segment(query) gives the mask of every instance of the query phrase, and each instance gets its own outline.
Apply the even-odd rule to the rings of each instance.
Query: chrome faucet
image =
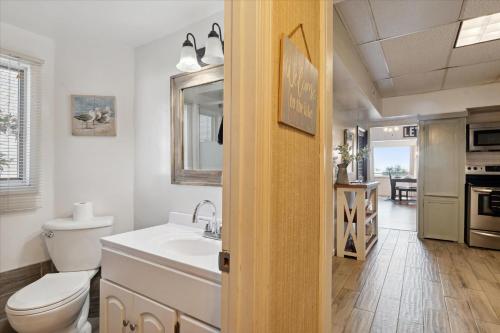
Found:
[[[211,217],[210,222],[206,224],[203,236],[207,238],[216,239],[221,239],[221,230],[222,228],[218,221],[216,217],[216,206],[212,201],[208,200],[203,200],[196,205],[195,209],[193,214],[192,223],[198,223],[198,215],[199,209],[205,205],[210,205],[212,208],[212,213]]]

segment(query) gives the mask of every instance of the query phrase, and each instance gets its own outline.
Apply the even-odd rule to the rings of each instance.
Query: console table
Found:
[[[378,182],[368,182],[364,183],[335,184],[336,198],[337,234],[336,247],[336,255],[340,257],[348,256],[354,257],[358,260],[365,260],[366,256],[372,248],[377,240],[378,234],[378,196],[377,194]]]

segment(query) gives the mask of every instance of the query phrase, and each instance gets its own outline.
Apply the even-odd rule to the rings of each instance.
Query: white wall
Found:
[[[41,112],[42,118],[41,145],[41,165],[42,169],[41,186],[42,195],[41,200],[41,208],[34,211],[19,213],[0,214],[0,272],[7,271],[19,267],[43,261],[48,258],[40,233],[42,223],[54,217],[54,132],[54,42],[50,39],[4,23],[0,23],[0,47],[44,60],[45,62],[42,68],[42,97]]]
[[[93,201],[95,215],[114,215],[115,219],[114,232],[121,232],[133,229],[134,127],[134,50],[130,47],[97,44],[83,40],[56,40],[55,107],[55,213],[58,217],[71,215],[73,203],[79,201]],[[71,117],[70,98],[71,94],[116,96],[116,105],[117,137],[81,137],[71,135]]]
[[[136,148],[135,153],[135,228],[142,228],[167,222],[169,211],[191,213],[198,202],[204,199],[211,199],[216,205],[220,217],[222,202],[222,187],[175,185],[171,184],[170,151],[170,76],[180,73],[175,67],[179,59],[180,49],[187,32],[193,33],[196,37],[198,47],[203,47],[213,22],[218,22],[223,28],[223,13],[221,12],[206,19],[160,39],[136,49],[135,58],[136,77],[135,96],[135,128],[136,132],[135,143]]]
[[[484,85],[461,88],[451,89],[428,93],[388,98],[382,100],[383,106],[382,113],[384,117],[398,116],[403,115],[425,115],[464,111],[468,108],[485,106],[500,105],[500,83],[493,83]]]

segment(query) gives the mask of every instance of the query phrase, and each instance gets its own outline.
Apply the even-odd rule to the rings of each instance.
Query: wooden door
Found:
[[[175,326],[177,322],[177,318],[175,310],[169,308],[163,305],[139,295],[135,295],[134,302],[133,325],[135,325],[137,333],[175,333]]]
[[[224,126],[223,215],[223,249],[230,253],[230,272],[222,274],[222,333],[274,332],[330,332],[331,300],[331,261],[333,250],[332,149],[331,144],[333,79],[332,20],[334,8],[330,0],[288,1],[225,1],[225,57],[224,106],[231,112],[225,113]],[[290,39],[306,57],[309,50],[312,64],[319,70],[316,134],[312,135],[278,122],[280,94],[280,56],[282,39],[300,25],[304,28],[305,41],[299,29]]]
[[[179,321],[180,333],[218,333],[221,331],[219,330],[201,322],[197,320],[182,314],[179,317]]]
[[[465,177],[464,173],[465,165],[465,118],[453,118],[449,119],[430,120],[421,122],[420,129],[419,152],[420,150],[419,163],[419,235],[428,238],[440,239],[460,242],[464,242],[464,191]]]
[[[100,285],[100,333],[124,333],[129,332],[129,325],[131,322],[131,318],[133,306],[133,301],[134,295],[129,291],[112,284],[104,280],[101,280]]]

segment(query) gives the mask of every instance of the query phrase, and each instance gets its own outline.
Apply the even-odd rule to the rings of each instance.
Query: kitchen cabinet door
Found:
[[[134,302],[134,313],[133,315],[134,321],[132,325],[133,331],[140,333],[175,333],[175,326],[177,322],[177,318],[175,310],[169,308],[161,304],[139,295],[135,295]]]
[[[101,280],[100,285],[100,333],[129,333],[128,329],[133,308],[133,304],[134,294],[127,290],[119,287],[104,280]]]
[[[465,118],[453,118],[420,121],[419,156],[419,175],[418,179],[419,205],[418,215],[419,219],[419,236],[429,238],[463,242],[464,214],[465,155]]]
[[[179,319],[180,329],[180,333],[220,333],[220,330],[217,329],[210,326],[185,315],[181,314]]]
[[[436,197],[430,197],[426,196],[423,203],[424,209],[424,235],[428,238],[455,241],[458,239],[458,227],[457,222],[459,214],[459,206],[458,199],[454,198]]]

